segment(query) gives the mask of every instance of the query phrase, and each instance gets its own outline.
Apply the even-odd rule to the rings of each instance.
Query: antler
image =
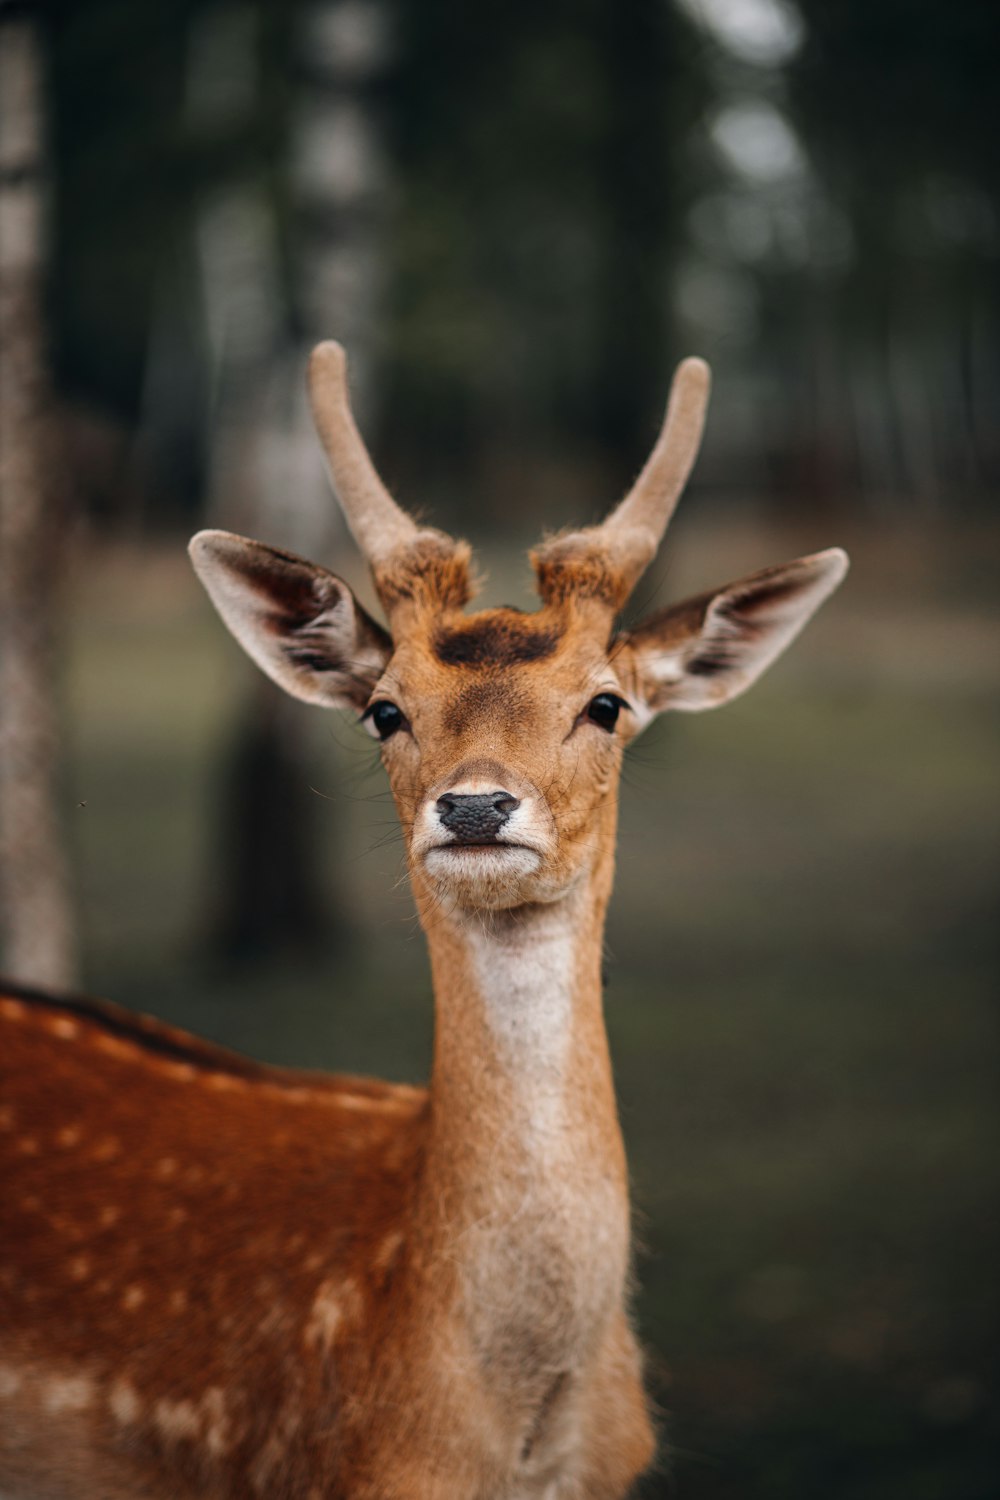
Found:
[[[309,363],[308,388],[314,421],[328,461],[331,478],[352,533],[360,549],[376,569],[400,548],[413,544],[418,534],[417,524],[394,501],[378,475],[356,425],[350,406],[347,378],[347,359],[343,347],[335,341],[324,341],[313,350]]]
[[[710,387],[710,371],[706,361],[692,356],[680,363],[672,382],[665,418],[658,440],[629,494],[620,502],[601,525],[551,539],[535,551],[533,559],[544,599],[581,591],[597,594],[616,606],[622,604],[657,551],[695,461],[703,429]],[[574,565],[578,575],[574,588]]]
[[[649,458],[631,490],[608,517],[599,529],[608,543],[627,547],[631,554],[629,565],[636,571],[629,581],[634,583],[656,553],[696,459],[703,430],[710,388],[710,369],[704,360],[692,356],[678,366],[672,383],[663,427]]]
[[[397,505],[380,479],[359,432],[350,407],[345,350],[336,341],[326,341],[315,347],[309,362],[308,387],[314,421],[328,461],[331,478],[353,536],[371,566],[378,593],[388,613],[419,597],[432,598],[441,606],[461,608],[472,594],[468,545],[437,530],[421,527]]]
[[[372,567],[381,598],[390,610],[419,591],[435,594],[440,601],[459,607],[471,596],[467,547],[434,530],[422,528],[397,505],[379,478],[355,423],[349,401],[346,354],[338,342],[326,341],[314,349],[309,366],[309,393],[316,427],[327,457],[331,476],[353,536]],[[617,608],[625,599],[657,551],[697,455],[708,401],[710,371],[704,360],[689,357],[680,364],[673,380],[663,428],[650,456],[632,489],[601,525],[550,539],[532,554],[542,595],[547,601],[573,594],[592,595]]]

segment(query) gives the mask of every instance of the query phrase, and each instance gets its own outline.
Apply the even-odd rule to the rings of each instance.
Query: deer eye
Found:
[[[362,722],[371,726],[371,730],[379,740],[384,741],[391,737],[398,730],[406,726],[406,720],[400,709],[389,700],[379,700],[369,706],[362,717]]]
[[[628,707],[627,703],[615,694],[609,693],[603,693],[596,696],[589,704],[586,710],[586,716],[589,720],[608,732],[613,732],[617,723],[621,710]]]

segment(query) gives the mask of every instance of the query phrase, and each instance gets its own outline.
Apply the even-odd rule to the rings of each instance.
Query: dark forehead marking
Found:
[[[499,612],[451,629],[440,627],[432,639],[432,648],[439,661],[446,665],[481,667],[511,665],[536,661],[549,657],[555,652],[559,642],[559,633],[549,625],[544,626],[532,625],[530,618],[511,612]]]

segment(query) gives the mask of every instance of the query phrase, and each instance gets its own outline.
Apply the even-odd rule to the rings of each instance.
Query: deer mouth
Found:
[[[443,844],[435,844],[427,850],[427,855],[434,853],[472,853],[472,855],[487,855],[487,853],[537,853],[538,849],[532,849],[531,844],[514,843],[506,838],[454,838]]]
[[[499,840],[492,842],[454,842],[429,848],[422,859],[424,876],[441,897],[467,910],[502,910],[522,904],[531,897],[545,864],[542,853],[524,844]]]
[[[440,873],[451,867],[458,867],[465,860],[488,864],[495,861],[498,865],[510,865],[519,867],[524,871],[536,869],[541,860],[541,855],[538,850],[526,844],[498,839],[466,840],[456,840],[432,846],[424,853],[424,860],[430,870]]]

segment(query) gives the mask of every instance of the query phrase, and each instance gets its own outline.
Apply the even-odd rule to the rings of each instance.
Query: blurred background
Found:
[[[673,362],[693,351],[713,361],[716,387],[701,461],[662,558],[640,587],[636,611],[837,542],[855,561],[845,587],[758,689],[720,714],[659,722],[636,746],[625,772],[619,881],[610,925],[608,1015],[638,1208],[638,1313],[668,1444],[643,1494],[706,1500],[990,1500],[998,1494],[997,921],[1000,874],[996,615],[1000,465],[1000,12],[993,0],[558,0],[460,6],[439,0],[52,0],[0,6],[0,874],[5,969],[22,980],[87,988],[276,1062],[421,1078],[430,1056],[430,987],[392,808],[371,741],[352,723],[286,702],[241,657],[198,589],[183,554],[188,534],[207,523],[247,532],[330,564],[372,600],[324,477],[304,405],[304,356],[325,335],[348,345],[360,422],[397,498],[482,548],[489,602],[531,603],[523,554],[543,529],[595,520],[624,490],[652,446]]]

